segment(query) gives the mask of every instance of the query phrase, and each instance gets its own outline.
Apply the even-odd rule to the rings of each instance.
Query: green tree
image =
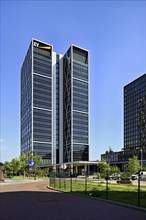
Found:
[[[106,161],[107,160],[103,160],[100,162],[99,163],[100,176],[103,178],[105,178],[107,170],[108,170],[108,165]]]
[[[143,166],[142,169],[144,171],[146,171],[146,166]]]
[[[27,155],[23,153],[20,157],[20,167],[22,174],[23,172],[24,178],[26,174],[26,171],[28,171],[28,159]]]
[[[5,171],[4,171],[7,177],[11,177],[13,174],[13,169],[11,165],[11,162],[5,161],[4,164]]]
[[[46,176],[46,175],[48,171],[48,169],[43,169],[37,168],[36,173],[38,177],[42,177]]]
[[[110,166],[110,174],[116,173],[120,173],[120,168],[116,166]]]
[[[137,156],[133,156],[133,157],[128,159],[128,164],[126,169],[126,173],[130,176],[131,175],[135,172],[139,170],[140,170],[141,166],[140,167],[140,163]]]
[[[13,171],[13,175],[18,175],[18,173],[19,173],[21,169],[20,160],[17,158],[13,158],[15,159],[12,159],[10,163],[11,163],[11,166]]]

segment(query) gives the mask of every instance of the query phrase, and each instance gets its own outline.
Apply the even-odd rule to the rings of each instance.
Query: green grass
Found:
[[[11,177],[11,179],[16,180],[34,180],[34,177],[30,177],[18,176],[15,176]],[[48,177],[42,177],[36,176],[36,179],[43,179],[41,178],[46,179],[44,178],[48,179]]]
[[[115,184],[109,183],[108,188],[108,199],[111,200],[123,203],[125,203],[137,206],[138,202],[138,187],[134,185],[126,184]],[[85,191],[85,182],[83,181],[77,181],[73,180],[72,183],[72,192],[81,194],[93,196],[99,198],[106,199],[106,183],[100,182],[101,183],[93,182],[88,182],[87,185],[87,191]],[[57,189],[69,192],[71,191],[71,184],[69,180],[65,180],[62,178],[59,183],[59,179],[56,179],[54,183],[54,181],[51,181],[51,187]],[[140,189],[140,206],[146,208],[146,188],[145,186],[141,186]]]
[[[34,178],[35,177],[30,177],[18,176],[14,176],[10,179],[17,180],[33,180]]]

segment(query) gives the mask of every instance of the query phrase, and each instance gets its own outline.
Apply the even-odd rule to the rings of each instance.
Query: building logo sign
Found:
[[[52,47],[50,45],[42,44],[44,43],[34,41],[33,44],[33,46],[41,49],[47,50],[51,50]]]
[[[33,42],[33,44],[35,47],[39,47],[39,43],[35,42]]]

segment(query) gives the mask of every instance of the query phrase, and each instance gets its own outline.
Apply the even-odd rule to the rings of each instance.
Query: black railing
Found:
[[[116,201],[121,203],[125,203],[146,208],[146,178],[145,180],[141,180],[140,175],[138,179],[133,181],[129,179],[131,178],[122,178],[119,180],[109,180],[109,175],[108,171],[105,179],[100,179],[96,176],[88,176],[86,172],[82,175],[76,177],[75,173],[72,173],[68,171],[60,170],[62,171],[58,171],[50,173],[49,182],[49,187],[59,190],[67,192],[71,192],[99,198],[103,199],[108,200]]]

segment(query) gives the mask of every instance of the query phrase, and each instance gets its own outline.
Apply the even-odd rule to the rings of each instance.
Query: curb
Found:
[[[62,190],[52,188],[48,186],[46,186],[47,188],[52,190],[64,193],[71,194],[71,195],[84,197],[90,199],[96,200],[102,202],[116,205],[132,209],[144,212],[145,214],[146,212],[146,208],[136,206],[124,203],[117,202],[112,200],[108,200],[99,198],[86,195],[76,193],[70,192],[66,192]]]

